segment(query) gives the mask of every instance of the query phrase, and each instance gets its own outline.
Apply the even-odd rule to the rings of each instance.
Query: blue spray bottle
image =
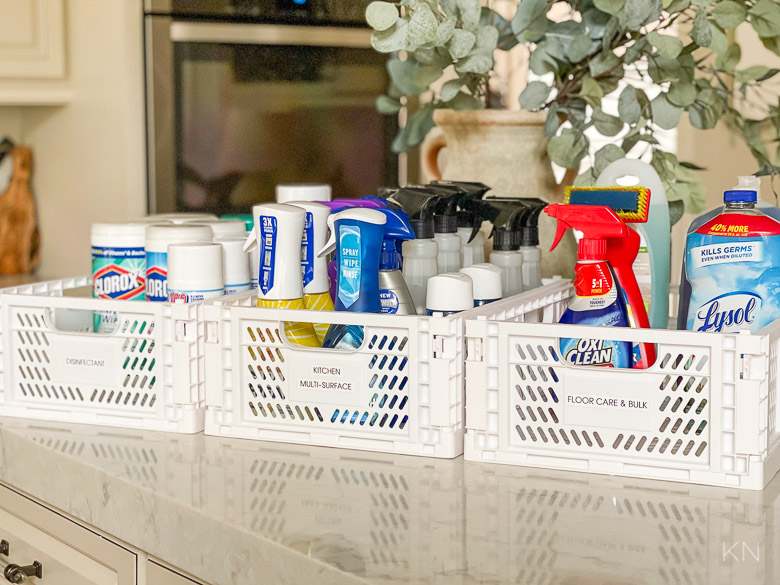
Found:
[[[386,223],[380,258],[379,276],[380,298],[382,306],[381,313],[404,315],[417,315],[414,301],[401,271],[402,265],[402,258],[396,242],[415,239],[415,235],[408,216],[404,211],[387,208],[378,210],[386,215],[387,223]]]
[[[324,248],[318,253],[320,257],[335,249],[336,265],[338,269],[337,280],[338,286],[335,301],[335,310],[340,311],[380,313],[382,308],[379,292],[379,273],[380,255],[387,219],[385,214],[377,209],[346,209],[329,216],[330,238]],[[323,347],[350,350],[358,349],[363,344],[364,332],[363,326],[334,324],[329,328],[323,343]]]

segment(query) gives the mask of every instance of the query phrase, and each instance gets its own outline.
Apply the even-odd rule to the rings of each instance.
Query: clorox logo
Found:
[[[155,301],[164,301],[168,300],[167,285],[167,272],[165,269],[155,266],[147,270],[146,277],[146,293],[147,299]]]
[[[128,270],[119,266],[110,265],[101,269],[94,275],[93,282],[94,292],[97,297],[102,298],[125,300],[143,294],[145,289],[145,280],[141,270]]]

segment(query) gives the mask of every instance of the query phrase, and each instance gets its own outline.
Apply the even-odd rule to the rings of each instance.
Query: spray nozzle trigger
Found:
[[[248,234],[246,240],[243,245],[243,251],[248,252],[253,250],[257,248],[257,237],[255,229],[251,229]]]
[[[551,251],[557,246],[567,229],[576,229],[582,232],[585,239],[601,239],[628,236],[628,230],[626,225],[611,208],[604,206],[576,205],[550,204],[545,209],[546,214],[558,220],[555,238],[550,249]]]
[[[336,246],[336,235],[334,225],[334,218],[336,214],[332,214],[328,216],[327,222],[327,226],[329,231],[329,238],[324,247],[318,252],[317,256],[321,257],[330,253],[334,251]]]

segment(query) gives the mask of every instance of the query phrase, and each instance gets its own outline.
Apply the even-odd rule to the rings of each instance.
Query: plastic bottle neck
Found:
[[[757,202],[729,202],[725,204],[725,210],[731,211],[732,210],[750,210],[756,208]]]
[[[401,266],[401,255],[398,251],[394,239],[384,239],[381,247],[379,269],[381,271],[389,271],[400,270]]]

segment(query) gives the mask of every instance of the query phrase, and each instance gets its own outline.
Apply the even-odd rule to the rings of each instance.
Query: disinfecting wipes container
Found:
[[[206,221],[214,221],[219,219],[215,214],[205,213],[177,212],[179,213],[168,213],[156,214],[147,216],[140,221],[157,223],[158,222],[170,222],[176,224],[180,224],[189,222],[193,222],[201,220]]]
[[[224,295],[231,295],[250,290],[251,283],[250,270],[250,255],[242,249],[246,239],[245,237],[222,237],[220,238],[215,238],[215,242],[221,244],[223,249],[223,269]]]
[[[447,316],[455,313],[473,308],[474,304],[473,287],[472,279],[468,276],[460,273],[446,273],[429,278],[426,301],[427,315],[432,316]]]
[[[233,236],[246,238],[246,223],[242,220],[199,220],[193,220],[193,223],[197,223],[201,225],[208,225],[212,230],[214,239]]]
[[[187,243],[171,244],[168,248],[168,287],[169,301],[177,303],[184,303],[195,302],[222,296],[224,288],[223,273],[223,248],[220,243]]]
[[[502,272],[500,268],[490,263],[479,263],[462,268],[460,272],[470,277],[473,282],[473,286],[474,306],[481,306],[502,298]]]
[[[296,201],[330,201],[332,197],[331,186],[326,184],[309,184],[302,183],[298,184],[281,184],[276,186],[276,203],[286,203]]]
[[[145,238],[146,266],[146,297],[148,301],[160,302],[168,300],[167,279],[167,256],[168,246],[174,243],[197,242],[211,242],[213,238],[213,232],[209,226],[192,223],[177,225],[151,225],[146,227]]]

